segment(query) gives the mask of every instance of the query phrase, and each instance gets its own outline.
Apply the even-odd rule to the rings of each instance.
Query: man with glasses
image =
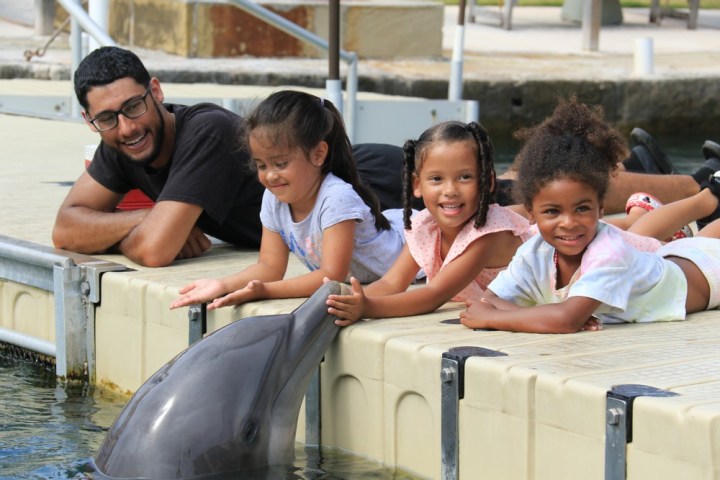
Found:
[[[82,114],[91,129],[99,133],[101,141],[87,170],[77,180],[59,209],[53,233],[53,242],[57,248],[88,254],[118,251],[136,263],[151,267],[167,265],[175,260],[198,257],[212,245],[208,235],[241,247],[258,248],[261,234],[259,214],[263,189],[250,169],[248,153],[238,149],[236,142],[240,117],[216,105],[202,104],[191,106],[163,104],[164,95],[157,78],[151,77],[138,57],[130,51],[116,47],[103,47],[92,52],[80,63],[74,77],[75,93],[84,110]],[[152,208],[120,211],[115,208],[130,189],[139,189],[155,202]]]

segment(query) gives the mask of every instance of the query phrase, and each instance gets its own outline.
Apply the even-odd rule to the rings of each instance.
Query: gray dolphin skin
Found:
[[[164,479],[187,478],[251,470],[271,465],[290,464],[294,459],[296,425],[301,404],[313,373],[340,328],[334,324],[335,317],[327,313],[327,295],[340,293],[345,286],[337,282],[328,282],[303,304],[290,314],[251,317],[239,320],[218,330],[193,344],[156,372],[138,389],[110,428],[95,458],[95,466],[101,474],[115,478],[141,478]]]

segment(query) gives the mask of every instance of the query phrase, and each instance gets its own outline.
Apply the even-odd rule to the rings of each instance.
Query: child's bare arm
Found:
[[[216,308],[224,306],[237,305],[259,299],[309,297],[321,286],[325,277],[331,280],[344,281],[349,272],[353,252],[355,223],[352,219],[337,224],[324,230],[322,240],[322,256],[319,269],[297,277],[267,282],[260,279],[254,279],[242,288],[214,301],[211,307]]]
[[[375,296],[385,296],[405,292],[408,287],[415,279],[420,269],[410,253],[406,244],[397,259],[383,277],[364,288],[357,279],[351,277],[351,295],[330,295],[327,302],[329,313],[341,319],[335,322],[341,326],[347,326],[366,316],[366,295]]]
[[[227,294],[244,288],[250,280],[258,280],[266,282],[282,279],[287,269],[289,251],[281,236],[276,232],[263,228],[261,245],[257,263],[256,263],[237,273],[218,279],[200,279],[182,287],[179,292],[180,296],[170,304],[171,309],[187,306],[192,304],[210,302]]]
[[[490,290],[486,290],[484,295],[483,295],[482,299],[496,308],[500,310],[514,310],[522,308],[516,304],[498,297],[495,293]],[[476,302],[474,301],[469,301],[465,303],[469,305]]]
[[[455,296],[474,280],[483,268],[498,265],[494,262],[509,262],[509,258],[497,259],[495,247],[500,244],[499,239],[507,242],[503,231],[498,234],[490,234],[480,238],[468,246],[464,252],[440,270],[430,283],[423,287],[388,295],[379,296],[371,295],[366,288],[362,317],[377,318],[415,315],[434,311]],[[513,239],[517,238],[508,233]]]
[[[470,328],[483,328],[508,331],[536,333],[573,333],[584,329],[596,308],[600,305],[599,301],[586,297],[571,297],[561,303],[540,305],[531,307],[509,310],[501,310],[485,299],[470,304],[467,310],[460,314],[461,323]]]

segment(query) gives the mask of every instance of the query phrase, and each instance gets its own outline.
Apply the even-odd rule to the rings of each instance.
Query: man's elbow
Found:
[[[52,241],[54,248],[85,254],[96,253],[88,250],[82,242],[82,237],[74,236],[71,231],[56,223],[52,231]]]
[[[153,268],[168,266],[176,259],[176,255],[172,255],[162,251],[152,249],[133,256],[128,255],[129,258],[140,265]]]
[[[52,237],[52,242],[55,248],[60,249],[65,249],[65,239],[63,234],[60,228],[56,224],[53,229],[51,239]]]

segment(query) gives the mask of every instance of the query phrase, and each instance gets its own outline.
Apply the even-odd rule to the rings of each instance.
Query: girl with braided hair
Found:
[[[337,325],[346,326],[361,318],[375,318],[414,315],[433,311],[451,299],[461,301],[470,298],[480,298],[485,287],[510,261],[517,248],[531,236],[527,219],[508,208],[497,205],[493,200],[496,184],[493,160],[493,146],[484,128],[475,122],[468,124],[452,121],[439,124],[425,131],[417,141],[409,140],[404,147],[404,176],[403,180],[404,216],[406,244],[396,261],[384,276],[364,289],[359,279],[351,278],[352,295],[331,295],[327,301],[329,313],[338,317]],[[407,290],[422,268],[428,279],[424,287]],[[427,208],[413,217],[410,205],[413,197],[421,198]]]
[[[382,277],[404,246],[402,209],[394,209],[381,212],[377,198],[360,180],[341,115],[330,101],[299,91],[285,90],[274,93],[260,103],[246,120],[240,136],[248,148],[260,182],[266,189],[263,197],[260,216],[263,227],[260,250],[257,263],[235,274],[219,279],[200,279],[181,288],[179,297],[170,305],[172,309],[196,303],[209,302],[208,310],[260,299],[308,297],[322,285],[324,278],[348,282],[350,275],[368,283]],[[291,251],[311,272],[294,278],[284,279]]]

